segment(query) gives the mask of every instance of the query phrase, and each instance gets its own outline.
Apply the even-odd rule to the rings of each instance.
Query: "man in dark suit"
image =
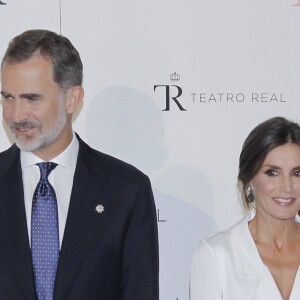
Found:
[[[132,166],[89,147],[72,129],[72,116],[83,99],[82,76],[82,65],[78,52],[66,37],[44,30],[29,30],[16,37],[11,41],[1,64],[1,90],[4,120],[12,132],[15,142],[10,148],[0,154],[0,299],[15,300],[97,300],[158,300],[158,247],[156,213],[150,182],[147,176]]]

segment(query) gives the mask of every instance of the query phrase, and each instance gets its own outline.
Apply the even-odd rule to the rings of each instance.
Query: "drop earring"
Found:
[[[248,186],[247,189],[248,193],[249,192],[247,196],[247,199],[248,203],[253,203],[254,201],[254,199],[253,190],[251,186]]]

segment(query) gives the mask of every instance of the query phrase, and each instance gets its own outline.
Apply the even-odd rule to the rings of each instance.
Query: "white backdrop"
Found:
[[[280,115],[299,121],[300,73],[300,6],[293,6],[298,0],[254,0],[250,1],[242,0],[121,0],[109,1],[43,0],[2,0],[6,5],[0,4],[0,17],[1,35],[0,54],[2,58],[9,39],[27,29],[44,28],[59,32],[69,37],[81,54],[84,65],[85,102],[74,124],[75,130],[90,144],[101,151],[109,153],[133,164],[149,175],[152,181],[159,216],[161,300],[187,300],[189,273],[193,251],[201,237],[211,232],[234,224],[242,215],[237,196],[236,185],[238,159],[243,141],[253,127],[267,118]],[[6,149],[10,144],[5,131],[0,127],[0,151]],[[181,89],[182,95],[176,99],[186,111],[181,111],[172,97],[176,97]],[[170,76],[175,72],[180,79],[171,81]],[[164,111],[169,100],[170,110]],[[167,88],[170,97],[166,99]]]

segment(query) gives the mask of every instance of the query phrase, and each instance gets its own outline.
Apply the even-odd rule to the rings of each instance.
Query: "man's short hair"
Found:
[[[51,31],[38,29],[40,30],[28,30],[17,36],[11,40],[6,51],[1,64],[1,69],[5,61],[6,63],[20,63],[27,60],[36,53],[38,53],[51,60],[53,67],[53,80],[64,90],[77,85],[82,85],[83,73],[83,66],[78,52],[69,40],[69,39],[61,35],[59,35]]]

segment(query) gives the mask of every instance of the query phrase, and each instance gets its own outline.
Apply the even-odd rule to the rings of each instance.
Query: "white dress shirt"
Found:
[[[190,300],[282,300],[282,297],[271,273],[260,257],[258,250],[249,229],[248,222],[253,219],[255,213],[251,212],[238,223],[229,229],[210,235],[202,240],[195,252],[192,267],[190,285]],[[290,300],[300,300],[300,271],[298,266],[298,269],[291,294]],[[299,217],[297,216],[295,221],[299,222]]]
[[[59,165],[49,174],[48,179],[55,191],[57,199],[60,247],[61,248],[68,211],[73,183],[73,179],[75,171],[79,147],[79,143],[74,133],[73,132],[73,137],[71,142],[67,148],[59,155],[50,161]],[[42,160],[31,152],[20,151],[23,184],[25,207],[29,240],[31,245],[31,218],[33,194],[40,179],[40,172],[39,168],[36,164],[44,161]]]

